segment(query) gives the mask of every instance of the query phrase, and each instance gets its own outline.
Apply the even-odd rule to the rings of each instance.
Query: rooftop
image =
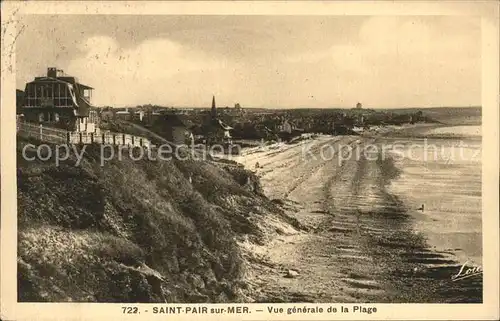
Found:
[[[93,87],[80,83],[77,78],[69,75],[65,74],[63,70],[57,69],[53,67],[49,67],[47,71],[47,76],[35,77],[34,80],[28,83],[53,82],[60,82],[72,84],[76,84],[82,89],[86,90],[90,90],[94,89]]]

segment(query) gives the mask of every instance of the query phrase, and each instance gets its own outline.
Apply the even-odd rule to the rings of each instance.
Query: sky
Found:
[[[24,89],[25,83],[46,74],[46,67],[53,66],[95,88],[92,101],[96,106],[129,106],[148,104],[182,107],[209,107],[215,94],[218,106],[233,106],[237,103],[244,107],[293,108],[353,108],[358,101],[368,108],[436,107],[445,106],[481,106],[481,26],[479,18],[462,16],[253,16],[83,15],[24,15],[20,20],[23,30],[16,43],[16,67],[17,89]]]

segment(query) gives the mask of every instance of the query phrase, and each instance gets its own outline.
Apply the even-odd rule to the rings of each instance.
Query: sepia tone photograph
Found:
[[[17,302],[184,303],[483,303],[482,136],[482,55],[481,18],[476,16],[214,15],[65,15],[27,14],[19,17],[15,47],[17,210]]]

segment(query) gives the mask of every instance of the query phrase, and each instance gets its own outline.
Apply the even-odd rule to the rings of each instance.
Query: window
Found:
[[[50,83],[45,86],[45,90],[44,97],[49,99],[53,99],[53,83]]]
[[[55,86],[54,97],[55,98],[54,101],[55,106],[61,106],[61,96],[60,92],[61,92],[60,88],[61,84],[59,83],[57,83],[53,86]]]
[[[39,106],[39,100],[42,96],[42,91],[41,87],[35,84],[35,102],[34,106]]]
[[[54,121],[57,122],[59,121],[59,114],[58,113],[54,113]]]
[[[89,122],[92,123],[97,123],[98,120],[98,116],[96,111],[90,111],[89,114]]]
[[[27,106],[35,106],[35,88],[33,84],[29,84],[26,86],[26,90],[25,103]]]

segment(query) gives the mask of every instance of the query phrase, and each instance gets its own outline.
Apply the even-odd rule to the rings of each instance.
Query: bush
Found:
[[[252,207],[273,206],[268,200],[251,192],[241,185],[249,173],[242,171],[232,172],[204,162],[131,160],[125,154],[123,160],[113,159],[102,168],[99,163],[99,150],[89,146],[80,167],[73,167],[75,159],[70,159],[58,167],[48,163],[22,161],[18,163],[19,271],[19,301],[31,301],[165,302],[191,302],[195,301],[219,302],[233,298],[236,285],[242,276],[242,259],[236,240],[248,232],[258,236],[259,230],[247,217]],[[235,199],[235,203],[228,202],[229,197]],[[192,185],[188,179],[189,174],[193,179]]]

